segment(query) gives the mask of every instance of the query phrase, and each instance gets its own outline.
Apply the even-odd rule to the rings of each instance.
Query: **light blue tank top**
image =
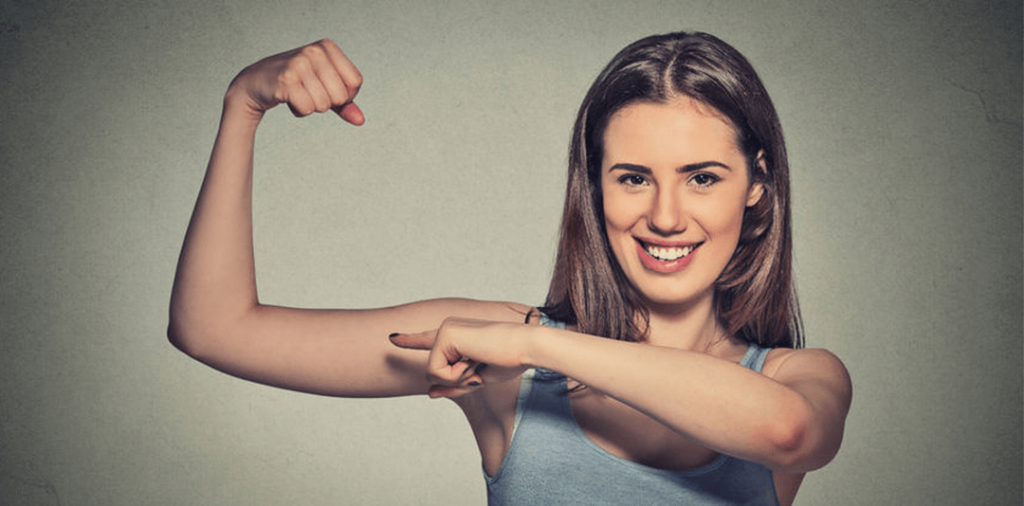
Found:
[[[565,375],[538,368],[523,377],[516,413],[516,423],[510,447],[497,473],[492,477],[485,475],[489,506],[552,505],[556,506],[649,505],[759,505],[778,506],[772,472],[761,465],[722,454],[706,466],[690,470],[663,470],[643,465],[615,456],[593,442],[578,425],[571,410]],[[752,344],[740,364],[760,373],[768,349]],[[564,328],[564,324],[553,322],[544,317],[542,325]]]

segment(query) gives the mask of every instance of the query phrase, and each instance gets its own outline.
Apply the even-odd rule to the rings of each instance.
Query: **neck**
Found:
[[[713,301],[710,296],[703,300],[691,305],[666,307],[649,304],[649,330],[647,342],[653,345],[706,353],[711,353],[713,349],[726,345],[737,345],[736,340],[727,335],[725,330],[715,314]]]

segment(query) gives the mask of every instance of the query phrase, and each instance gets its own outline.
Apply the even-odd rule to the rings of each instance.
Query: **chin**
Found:
[[[645,290],[634,285],[643,298],[645,304],[651,309],[671,310],[672,312],[682,311],[692,307],[700,306],[705,302],[710,302],[713,298],[713,291],[697,294],[679,287],[671,287],[675,289],[649,289]]]

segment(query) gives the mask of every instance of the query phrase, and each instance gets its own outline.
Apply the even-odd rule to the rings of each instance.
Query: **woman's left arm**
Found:
[[[712,450],[763,464],[773,470],[801,473],[825,466],[838,451],[851,398],[851,382],[842,361],[824,349],[777,350],[762,373],[705,354],[645,344],[612,340],[543,326],[460,320],[449,320],[437,331],[393,337],[398,346],[431,349],[428,368],[434,397],[457,397],[473,391],[482,383],[514,378],[525,368],[538,367],[557,371],[629,405]]]

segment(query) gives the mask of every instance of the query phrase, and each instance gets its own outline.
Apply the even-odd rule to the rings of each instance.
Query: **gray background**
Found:
[[[808,476],[796,504],[1022,504],[1022,4],[1018,1],[819,1],[525,2],[105,1],[0,1],[0,504],[20,505],[483,504],[480,464],[468,426],[452,403],[424,399],[340,400],[274,390],[218,374],[175,351],[165,340],[166,310],[175,261],[215,131],[223,89],[238,70],[261,57],[324,37],[335,38],[366,75],[361,101],[369,122],[359,130],[327,115],[295,121],[284,109],[269,114],[258,136],[255,214],[261,298],[266,302],[313,307],[371,307],[449,295],[540,303],[546,291],[562,199],[566,148],[574,112],[592,78],[618,49],[641,36],[683,28],[716,33],[746,54],[760,71],[779,109],[792,154],[797,273],[810,345],[831,349],[845,360],[854,378],[855,398],[842,451],[832,465]]]

